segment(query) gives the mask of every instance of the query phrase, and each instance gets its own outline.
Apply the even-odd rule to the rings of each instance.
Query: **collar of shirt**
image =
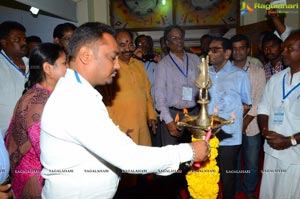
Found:
[[[209,68],[210,72],[214,74],[219,73],[219,74],[222,73],[226,73],[232,70],[233,64],[232,65],[231,61],[227,60],[226,64],[222,67],[220,71],[216,72],[213,65],[212,64]]]
[[[74,80],[76,83],[80,84],[88,90],[94,95],[96,96],[100,95],[102,101],[102,97],[98,91],[86,80],[77,72],[78,77],[80,80],[80,82],[78,81],[76,77],[75,72],[73,69],[69,69],[68,67],[66,74],[65,73],[65,78],[69,78]],[[58,83],[59,85],[59,82]]]
[[[272,69],[272,70],[276,72],[281,72],[279,71],[283,70],[283,64],[281,60],[277,62],[274,68],[271,64],[271,62],[268,62],[265,66],[265,67],[268,71],[271,67]]]

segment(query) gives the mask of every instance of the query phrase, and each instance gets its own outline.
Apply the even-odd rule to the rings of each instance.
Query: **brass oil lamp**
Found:
[[[184,117],[179,121],[177,123],[178,126],[186,127],[193,137],[197,139],[203,139],[204,141],[206,135],[208,131],[212,130],[212,137],[220,130],[223,125],[230,124],[234,123],[234,114],[230,120],[226,120],[218,116],[217,115],[217,108],[215,108],[213,115],[209,115],[206,107],[209,102],[208,90],[211,86],[211,81],[209,77],[209,72],[208,55],[206,58],[202,58],[201,62],[198,66],[200,70],[200,73],[195,82],[196,87],[199,88],[199,100],[196,102],[200,104],[201,108],[197,116],[192,116],[187,114],[189,113],[185,113]]]

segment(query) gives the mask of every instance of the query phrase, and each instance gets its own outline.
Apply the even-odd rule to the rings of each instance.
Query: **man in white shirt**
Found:
[[[5,137],[14,108],[17,102],[21,96],[24,89],[24,85],[27,80],[28,76],[29,69],[28,64],[28,60],[25,56],[27,53],[27,48],[25,31],[26,31],[25,27],[21,24],[17,22],[11,21],[4,21],[0,26],[0,45],[2,49],[0,52],[0,103],[0,127],[2,131],[2,136]]]
[[[299,145],[300,141],[300,114],[299,110],[300,104],[300,31],[292,32],[290,36],[284,41],[282,54],[284,64],[289,67],[273,75],[267,83],[263,96],[258,108],[258,120],[262,133],[265,138],[264,149],[264,165],[262,173],[262,179],[259,198],[270,198],[275,199],[290,198],[300,198],[299,180],[300,176],[300,149]]]
[[[206,141],[199,141],[188,144],[183,144],[176,146],[167,146],[162,148],[138,146],[112,122],[102,101],[102,97],[93,86],[108,84],[112,82],[119,68],[118,57],[119,49],[114,37],[114,31],[110,26],[96,22],[89,22],[79,27],[73,34],[68,47],[70,66],[65,76],[57,84],[44,109],[41,124],[41,161],[44,167],[42,172],[45,182],[41,197],[49,199],[70,198],[74,199],[79,198],[112,198],[118,186],[120,171],[130,173],[156,173],[162,175],[168,175],[177,171],[180,163],[188,161],[205,161],[210,153]]]

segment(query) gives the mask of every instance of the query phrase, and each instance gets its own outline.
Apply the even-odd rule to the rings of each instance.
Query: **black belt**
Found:
[[[180,112],[183,112],[183,109],[179,109],[175,107],[169,107],[169,109]],[[187,112],[192,112],[197,106],[193,106],[195,107],[185,108],[189,111]]]

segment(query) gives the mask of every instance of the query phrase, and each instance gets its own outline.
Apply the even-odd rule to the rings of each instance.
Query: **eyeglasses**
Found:
[[[219,51],[217,50],[224,49],[223,47],[213,47],[209,48],[209,51],[207,52],[211,51],[212,53],[216,53]]]
[[[180,41],[184,40],[184,37],[173,36],[171,36],[167,38],[169,39],[167,40],[173,41],[175,41],[182,40]]]

